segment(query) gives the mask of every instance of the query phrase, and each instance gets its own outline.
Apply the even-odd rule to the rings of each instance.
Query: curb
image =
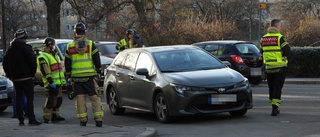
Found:
[[[155,135],[155,131],[157,131],[153,128],[149,127],[147,127],[145,131],[135,137],[153,137]]]
[[[320,79],[316,78],[286,78],[285,80],[285,84],[320,84]],[[265,80],[266,81],[262,81],[262,83],[267,84],[267,81]]]

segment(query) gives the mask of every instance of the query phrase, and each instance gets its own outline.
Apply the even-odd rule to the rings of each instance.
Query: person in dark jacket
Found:
[[[136,31],[134,31],[133,40],[133,44],[137,46],[135,47],[139,47],[139,48],[143,47],[143,45],[141,37],[139,35]]]
[[[30,45],[26,44],[26,40],[28,37],[26,30],[20,29],[14,33],[15,38],[10,42],[10,46],[4,56],[3,61],[3,68],[5,72],[7,77],[13,81],[16,92],[16,105],[19,124],[21,126],[25,125],[24,121],[22,100],[24,91],[27,99],[27,108],[29,123],[29,125],[39,125],[42,123],[35,119],[34,110],[34,106],[33,102],[34,98],[34,88],[33,79],[32,79],[35,75],[37,67],[36,61],[36,57]]]

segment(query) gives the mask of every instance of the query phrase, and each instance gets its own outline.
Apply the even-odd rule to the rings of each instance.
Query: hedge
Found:
[[[289,58],[288,68],[288,72],[287,76],[290,77],[302,77],[313,78],[320,77],[320,52],[320,47],[291,47],[291,58]]]

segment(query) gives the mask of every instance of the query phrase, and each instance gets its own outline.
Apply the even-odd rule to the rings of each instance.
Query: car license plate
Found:
[[[0,99],[3,99],[8,98],[7,93],[3,94],[0,94]]]
[[[251,76],[261,76],[262,74],[261,68],[250,68],[250,72]]]
[[[208,102],[210,104],[221,104],[229,102],[235,102],[237,101],[237,97],[236,94],[220,94],[216,95],[218,94],[214,94],[210,96],[209,95]]]

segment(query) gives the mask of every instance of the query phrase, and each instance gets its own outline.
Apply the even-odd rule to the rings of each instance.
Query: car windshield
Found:
[[[177,50],[161,52],[157,52],[153,54],[154,57],[158,67],[159,68],[161,72],[171,72],[190,71],[201,70],[216,69],[225,68],[225,67],[221,62],[211,55],[201,50],[187,49],[183,50]]]
[[[105,54],[117,54],[118,52],[119,51],[115,48],[116,46],[116,44],[101,44],[100,46],[96,46],[98,49],[100,53],[104,55]]]
[[[240,53],[250,55],[255,54],[260,52],[258,48],[253,44],[239,44],[235,45],[235,46]]]
[[[60,44],[56,44],[59,48],[63,56],[64,55],[65,55],[66,48],[68,43],[58,43]]]

